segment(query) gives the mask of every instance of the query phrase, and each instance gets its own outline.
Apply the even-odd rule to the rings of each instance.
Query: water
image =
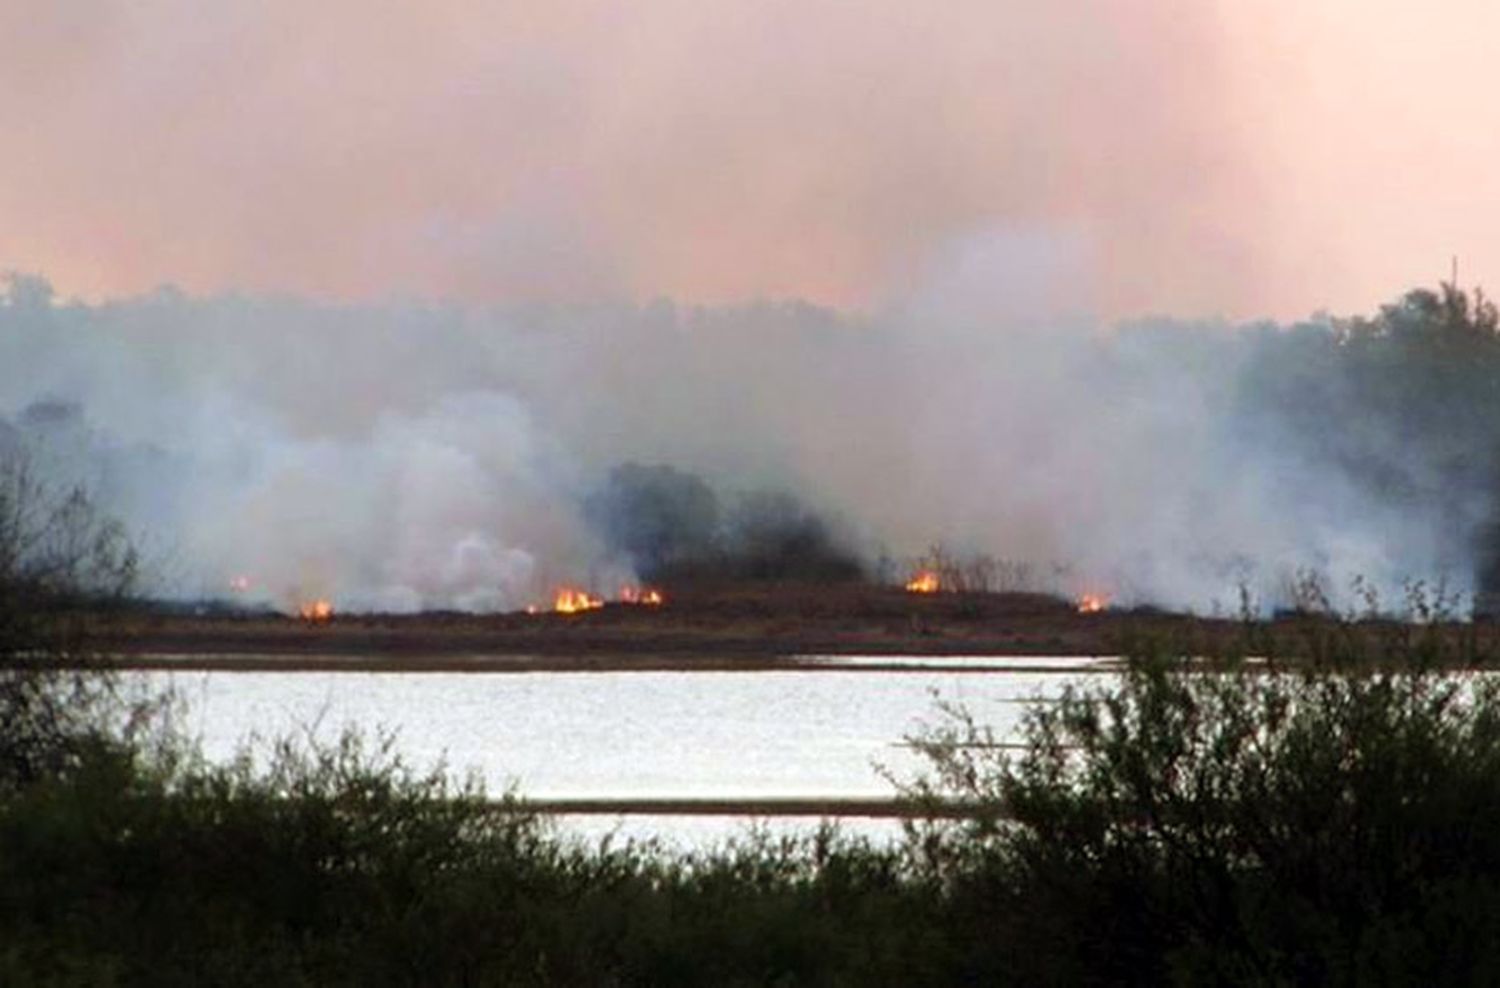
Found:
[[[452,771],[477,773],[492,794],[513,788],[531,798],[667,799],[891,796],[895,790],[882,771],[910,779],[921,765],[904,738],[939,720],[938,699],[961,704],[1002,733],[1015,731],[1028,698],[1054,693],[1069,676],[1104,667],[1075,659],[806,658],[783,669],[752,671],[609,671],[474,673],[350,672],[158,672],[138,674],[152,686],[171,685],[187,703],[186,726],[214,761],[231,758],[251,734],[270,738],[291,733],[334,739],[346,725],[392,731],[407,762],[422,769],[443,761]],[[743,830],[741,818],[627,817],[568,818],[568,827],[591,838],[614,830],[629,836],[655,835],[692,845]],[[889,832],[895,824],[865,825],[857,829]]]

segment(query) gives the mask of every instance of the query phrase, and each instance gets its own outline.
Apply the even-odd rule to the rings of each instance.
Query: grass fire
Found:
[[[598,609],[604,606],[603,599],[576,588],[562,587],[555,592],[553,602],[553,610],[558,613],[565,614],[573,614]]]
[[[661,591],[648,587],[627,586],[621,588],[618,599],[619,603],[641,606],[659,606],[664,603],[664,597]]]
[[[941,581],[937,573],[931,570],[922,570],[912,576],[905,584],[905,590],[911,593],[929,594],[938,592],[941,588]]]
[[[1103,594],[1093,593],[1084,593],[1077,602],[1077,611],[1081,614],[1092,614],[1104,612],[1109,605],[1109,598]]]
[[[333,604],[327,599],[317,599],[299,604],[297,612],[299,619],[311,623],[323,623],[332,619],[334,612]]]

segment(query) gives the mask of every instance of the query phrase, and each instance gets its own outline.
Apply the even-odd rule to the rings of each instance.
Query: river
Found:
[[[392,733],[405,761],[422,770],[442,762],[453,773],[476,773],[492,794],[512,790],[540,800],[749,800],[882,798],[895,794],[885,773],[910,779],[922,765],[904,739],[940,719],[939,701],[961,704],[1002,734],[1015,732],[1028,700],[1055,694],[1067,680],[1109,669],[1109,663],[1070,658],[803,657],[788,658],[784,668],[732,671],[347,672],[145,672],[136,674],[149,688],[171,687],[185,704],[183,725],[212,760],[229,760],[254,736],[268,738],[291,734],[331,740],[347,727]],[[607,813],[560,817],[563,829],[590,839],[606,833],[698,845],[744,830],[745,818]],[[852,829],[873,833],[895,832],[894,822],[859,820]],[[816,821],[768,820],[783,829],[811,828]]]

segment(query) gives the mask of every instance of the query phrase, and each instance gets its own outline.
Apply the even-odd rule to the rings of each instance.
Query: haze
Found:
[[[1339,345],[1326,319],[1309,329],[1306,350],[1225,328],[1238,320],[1363,312],[1447,275],[1456,255],[1463,285],[1483,284],[1500,262],[1500,120],[1485,83],[1500,7],[1468,0],[1433,6],[1341,0],[897,4],[757,2],[401,4],[70,1],[0,6],[0,271],[26,272],[0,282],[0,440],[32,442],[61,480],[81,478],[170,563],[170,593],[209,596],[244,578],[281,605],[316,593],[346,608],[519,608],[560,580],[611,582],[631,576],[582,509],[613,467],[631,461],[690,470],[723,493],[791,491],[865,561],[918,554],[934,542],[1072,574],[1056,590],[1105,586],[1120,599],[1212,608],[1245,582],[1271,601],[1306,567],[1344,583],[1358,574],[1396,597],[1405,579],[1448,575],[1469,591],[1497,513],[1483,428],[1432,439],[1370,415],[1373,400],[1317,379],[1316,429],[1287,417],[1309,354]],[[1150,314],[1161,317],[1133,334],[1111,330]]]
[[[0,160],[0,266],[44,273],[66,294],[100,300],[173,284],[193,293],[264,292],[356,301],[406,296],[482,301],[672,298],[695,304],[792,297],[841,308],[880,309],[963,267],[1012,269],[1034,251],[1066,266],[1064,306],[1112,318],[1154,312],[1295,318],[1314,310],[1361,311],[1413,284],[1433,282],[1458,254],[1470,280],[1484,280],[1500,261],[1498,116],[1485,79],[1500,9],[1481,0],[1419,5],[1378,0],[961,2],[952,4],[740,2],[408,4],[66,0],[0,5],[0,127],[9,137]]]

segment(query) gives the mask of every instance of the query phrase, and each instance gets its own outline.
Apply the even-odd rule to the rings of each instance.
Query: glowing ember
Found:
[[[905,585],[906,591],[913,593],[937,593],[940,589],[940,581],[937,573],[930,570],[922,570],[913,576]]]
[[[299,605],[298,615],[302,620],[312,622],[324,622],[330,620],[333,615],[333,606],[329,600],[320,599]]]
[[[1103,612],[1108,605],[1108,598],[1099,594],[1083,594],[1078,602],[1077,609],[1079,613],[1087,614]]]
[[[593,596],[584,591],[565,587],[556,591],[553,608],[557,613],[571,614],[603,607],[604,602],[601,598]]]
[[[664,597],[659,590],[652,588],[643,588],[631,586],[625,586],[620,590],[619,599],[622,603],[644,606],[660,606],[664,601]]]

